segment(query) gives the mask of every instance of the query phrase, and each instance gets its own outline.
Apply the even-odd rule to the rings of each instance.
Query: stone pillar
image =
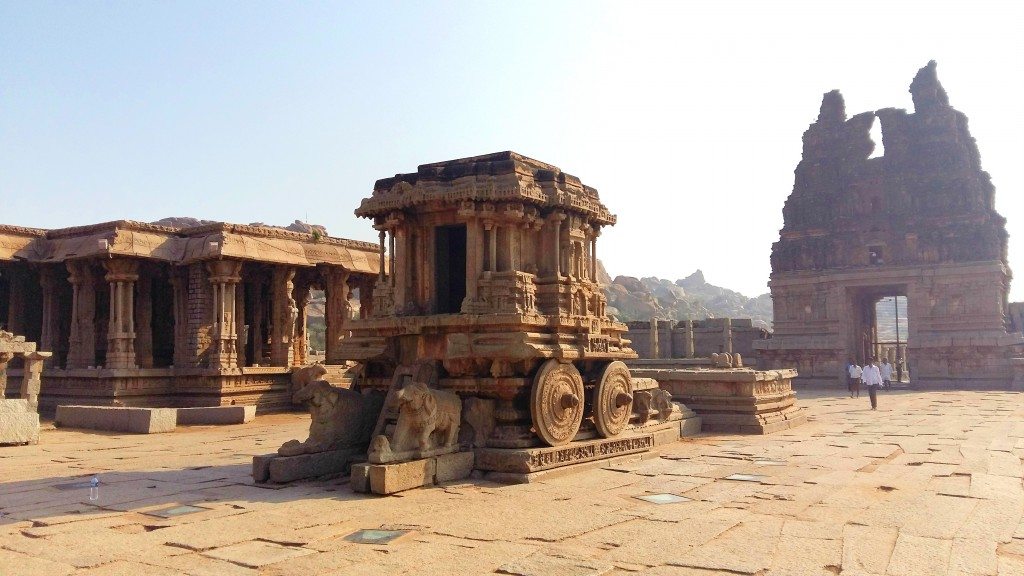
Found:
[[[136,364],[142,368],[153,368],[153,345],[152,322],[153,309],[152,298],[152,277],[144,274],[136,284],[137,298],[134,311],[136,336],[135,341]]]
[[[294,336],[292,340],[292,364],[298,366],[302,366],[308,363],[308,339],[306,327],[308,319],[307,316],[307,308],[311,293],[311,287],[309,283],[300,285],[296,285],[293,292],[293,299],[296,303],[297,313],[294,328]]]
[[[733,339],[731,318],[723,318],[723,351],[729,354],[733,354]]]
[[[487,271],[492,273],[497,271],[497,230],[498,226],[494,222],[488,221],[483,222],[484,229],[487,231],[488,257]]]
[[[693,320],[684,320],[684,354],[686,358],[693,358],[695,354],[695,346],[694,337]]]
[[[650,321],[650,358],[657,359],[660,357],[659,334],[659,328],[658,326],[659,322],[657,318],[652,318]]]
[[[325,312],[326,333],[325,342],[325,359],[327,364],[340,364],[346,360],[340,354],[340,348],[347,332],[346,325],[350,315],[348,281],[350,274],[342,268],[336,267],[329,267],[324,270],[325,288],[326,295]]]
[[[385,278],[386,273],[385,260],[385,256],[386,252],[385,247],[385,241],[386,233],[384,229],[379,229],[379,244],[380,248],[379,263],[379,273],[378,278],[382,283]]]
[[[41,350],[53,352],[57,350],[60,336],[59,319],[60,312],[59,303],[59,284],[61,280],[58,276],[57,269],[51,266],[42,266],[39,271],[42,296],[41,332],[39,345]],[[48,365],[51,360],[47,360]]]
[[[195,262],[187,266],[187,298],[185,303],[187,319],[186,338],[187,343],[185,361],[182,367],[205,367],[212,364],[210,357],[213,350],[213,318],[214,314],[213,293],[209,279],[209,275],[205,265],[201,262]]]
[[[7,352],[0,352],[0,399],[5,398],[7,382],[7,368],[8,364],[13,357],[13,353]]]
[[[405,310],[408,299],[408,288],[407,290],[410,263],[407,258],[408,252],[408,239],[409,235],[405,227],[399,224],[395,224],[390,228],[392,252],[391,261],[391,278],[393,287],[394,309],[395,313],[401,313]]]
[[[215,260],[205,263],[209,274],[209,281],[213,289],[213,349],[208,361],[211,368],[226,369],[237,367],[236,299],[236,286],[240,280],[241,262],[232,260]]]
[[[50,352],[37,352],[28,353],[24,355],[24,363],[22,383],[20,393],[20,397],[27,400],[30,412],[38,412],[38,398],[41,388],[41,374],[44,365],[44,361],[53,354]],[[0,388],[0,397],[2,397],[2,388]]]
[[[134,286],[138,278],[138,260],[117,258],[102,261],[107,272],[105,278],[110,286],[110,299],[107,341],[106,367],[117,369],[137,368],[135,352]]]
[[[292,343],[296,322],[298,318],[298,309],[292,295],[294,288],[293,280],[295,275],[295,268],[278,266],[273,269],[272,287],[271,348],[271,366],[290,367],[294,361]]]
[[[248,359],[246,353],[246,346],[249,338],[245,303],[245,282],[238,282],[235,286],[235,296],[236,302],[235,309],[236,323],[235,327],[236,335],[236,343],[237,365],[240,369],[248,365]]]
[[[174,345],[173,354],[173,367],[183,367],[189,365],[188,342],[188,309],[187,305],[188,295],[187,279],[183,277],[177,268],[171,268],[169,278],[172,288]]]
[[[372,317],[374,312],[373,294],[377,279],[368,275],[363,275],[359,284],[360,298],[360,319],[366,319]]]
[[[562,273],[563,249],[561,239],[561,222],[567,217],[561,213],[553,213],[551,216],[554,225],[553,234],[553,250],[552,250],[554,261],[553,274],[556,279],[561,278]]]
[[[69,279],[73,289],[72,312],[69,339],[69,349],[67,363],[67,368],[86,368],[95,364],[95,286],[95,277],[88,261],[76,260],[69,260],[66,264],[70,275]]]
[[[466,264],[467,268],[466,277],[466,302],[477,302],[479,295],[479,280],[483,272],[484,264],[483,252],[484,244],[483,226],[478,218],[473,218],[467,221],[467,253]]]
[[[394,228],[390,228],[387,230],[388,234],[389,244],[388,248],[389,260],[389,264],[388,269],[391,287],[395,287],[396,266],[395,243],[395,235]]]
[[[590,239],[591,248],[590,253],[590,278],[594,283],[598,282],[597,265],[596,246],[597,238],[600,234],[600,230],[597,228],[593,228],[593,233]]]

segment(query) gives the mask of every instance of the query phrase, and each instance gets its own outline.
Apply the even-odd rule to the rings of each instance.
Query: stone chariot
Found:
[[[389,392],[389,398],[415,381],[460,396],[466,404],[463,417],[477,439],[486,438],[484,448],[559,447],[575,440],[617,437],[633,423],[665,419],[664,410],[635,415],[635,392],[658,387],[653,380],[632,378],[623,360],[638,357],[624,337],[628,327],[605,316],[606,301],[597,280],[596,244],[602,228],[617,221],[599,199],[597,191],[551,165],[509,151],[419,166],[418,172],[377,180],[372,197],[363,200],[355,215],[372,219],[381,243],[381,273],[374,289],[372,308],[348,326],[352,335],[344,340],[342,356],[364,363],[359,387]],[[378,424],[380,434],[397,418],[389,400]]]

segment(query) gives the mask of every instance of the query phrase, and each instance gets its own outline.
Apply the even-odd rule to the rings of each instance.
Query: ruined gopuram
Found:
[[[795,186],[784,207],[784,226],[772,250],[770,287],[774,305],[774,338],[756,343],[762,368],[797,367],[800,383],[844,383],[844,368],[849,359],[862,363],[880,350],[875,304],[883,297],[905,297],[908,328],[905,363],[912,386],[923,388],[1011,388],[1014,359],[1022,354],[1022,335],[1007,333],[1009,270],[1005,219],[994,210],[994,188],[987,173],[982,170],[978,149],[968,130],[966,115],[952,108],[937,78],[935,61],[919,70],[910,86],[915,112],[889,108],[847,117],[842,96],[835,90],[824,95],[819,116],[803,135],[803,157],[795,171]],[[872,157],[875,145],[868,133],[876,119],[880,124],[884,154]]]
[[[327,362],[341,362],[339,351],[353,307],[350,299],[356,288],[368,301],[379,273],[380,259],[374,244],[264,226],[211,223],[181,227],[126,221],[116,221],[80,227],[47,230],[0,225],[0,326],[38,343],[40,350],[52,353],[42,378],[40,409],[51,413],[57,404],[78,404],[175,407],[247,404],[264,411],[291,408],[290,371],[307,362],[306,306],[313,288],[326,291]],[[13,374],[21,368],[12,362]]]

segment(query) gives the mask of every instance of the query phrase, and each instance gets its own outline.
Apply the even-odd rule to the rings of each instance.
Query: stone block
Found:
[[[177,419],[176,409],[167,408],[104,407],[98,406],[57,406],[55,424],[60,427],[80,428],[135,433],[161,433],[174,431]]]
[[[232,406],[177,408],[177,425],[220,425],[248,423],[255,418],[256,406],[250,405],[236,405]]]
[[[268,470],[267,478],[270,482],[283,483],[304,479],[344,473],[346,467],[357,452],[356,448],[335,450],[294,456],[276,456],[270,459],[267,465]],[[254,475],[256,471],[256,463],[254,457]]]
[[[677,442],[680,438],[681,426],[674,425],[670,427],[652,432],[654,446],[656,447]]]
[[[698,436],[701,432],[702,428],[702,418],[699,416],[695,416],[683,419],[680,423],[680,436],[681,438]]]
[[[475,459],[473,452],[459,452],[435,457],[436,462],[435,477],[435,482],[438,484],[464,479],[469,477],[473,469]]]
[[[352,464],[350,476],[350,486],[354,492],[365,493],[370,492],[369,475],[369,468],[373,465],[366,463]]]
[[[129,427],[128,431],[136,433],[158,433],[173,432],[177,423],[177,413],[176,409],[170,408],[145,408],[141,409],[133,408],[128,412]]]
[[[263,483],[269,481],[269,468],[270,462],[279,456],[275,453],[253,456],[252,471],[252,476],[255,483]]]
[[[373,465],[369,466],[369,476],[370,490],[376,494],[386,495],[433,484],[436,470],[436,458],[428,458],[401,463]]]
[[[39,417],[37,413],[29,409],[28,401],[23,399],[13,399],[11,400],[0,400],[0,445],[7,444],[37,444],[39,436]]]

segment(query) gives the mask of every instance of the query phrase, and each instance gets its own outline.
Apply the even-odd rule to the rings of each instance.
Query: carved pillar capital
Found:
[[[105,279],[109,282],[134,282],[138,280],[139,261],[135,259],[125,258],[115,258],[101,261],[106,272]]]
[[[214,284],[219,283],[238,283],[241,279],[240,272],[241,274],[242,261],[224,259],[220,260],[210,260],[205,263],[209,276],[209,281]]]

